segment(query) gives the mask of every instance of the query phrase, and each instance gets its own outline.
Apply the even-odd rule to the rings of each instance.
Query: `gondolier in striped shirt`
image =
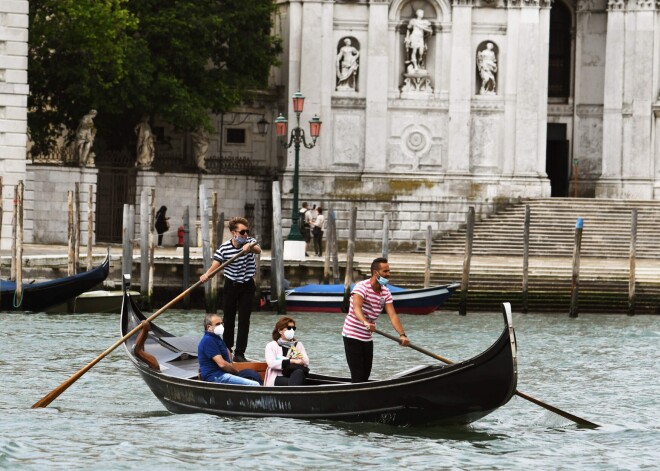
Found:
[[[393,300],[387,285],[389,283],[390,271],[388,260],[381,257],[375,259],[371,265],[371,277],[355,285],[351,294],[349,311],[345,319],[342,333],[346,356],[353,383],[366,382],[369,378],[371,371],[373,359],[373,332],[376,328],[375,322],[383,310],[388,314],[391,324],[400,336],[399,342],[403,346],[408,346],[410,343],[406,335],[401,322],[393,306]]]
[[[233,362],[245,362],[245,352],[247,348],[251,313],[253,300],[256,288],[253,278],[256,272],[255,254],[261,253],[261,249],[256,240],[249,236],[249,224],[246,218],[240,217],[234,217],[228,222],[232,237],[220,245],[213,255],[213,262],[209,270],[200,276],[200,282],[206,282],[209,278],[209,274],[219,267],[223,263],[240,253],[244,254],[231,263],[224,267],[224,281],[223,296],[224,328],[223,340],[231,352],[234,346],[234,334],[236,315],[238,311],[238,329],[236,339],[236,347],[233,353]]]

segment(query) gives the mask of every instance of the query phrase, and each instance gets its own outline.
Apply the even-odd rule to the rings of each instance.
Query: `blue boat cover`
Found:
[[[344,293],[344,284],[310,284],[299,287],[294,288],[293,292],[300,293]],[[407,289],[392,285],[388,285],[388,287],[391,292],[396,292],[405,291]],[[351,284],[351,291],[355,285]]]

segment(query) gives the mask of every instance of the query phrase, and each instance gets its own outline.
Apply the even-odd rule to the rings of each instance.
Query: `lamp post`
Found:
[[[310,149],[314,147],[319,136],[322,122],[316,114],[309,122],[310,127],[311,145],[306,142],[304,130],[300,126],[300,116],[303,110],[305,98],[299,90],[292,97],[293,105],[293,109],[296,115],[296,127],[291,130],[291,135],[288,142],[282,141],[283,147],[289,149],[293,144],[295,157],[294,166],[293,189],[292,222],[290,231],[287,240],[298,241],[304,240],[303,239],[298,222],[299,211],[298,207],[299,179],[299,155],[301,144],[306,148]],[[275,121],[278,138],[286,138],[287,132],[287,120],[281,113]]]

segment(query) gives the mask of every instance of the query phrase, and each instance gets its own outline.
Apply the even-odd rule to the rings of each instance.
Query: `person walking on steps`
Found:
[[[213,262],[209,270],[200,276],[200,280],[203,284],[210,278],[209,274],[218,268],[222,264],[238,254],[243,255],[224,267],[224,278],[223,299],[224,325],[223,340],[231,352],[234,346],[234,334],[237,312],[238,314],[238,328],[232,362],[246,362],[245,353],[248,342],[252,305],[256,288],[254,278],[256,271],[256,263],[255,254],[261,253],[261,249],[256,240],[249,236],[249,224],[246,218],[240,217],[234,217],[229,222],[229,228],[231,232],[231,238],[220,245],[213,255]]]

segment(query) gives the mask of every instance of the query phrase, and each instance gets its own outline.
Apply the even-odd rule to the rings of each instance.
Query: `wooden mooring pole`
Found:
[[[22,180],[19,180],[16,189],[16,228],[15,232],[16,238],[16,258],[15,262],[16,270],[16,287],[14,299],[14,307],[17,308],[22,304],[23,289],[22,282],[22,260],[23,252],[24,210],[24,184]]]
[[[149,269],[147,293],[147,298],[144,302],[150,309],[153,305],[152,303],[153,299],[153,291],[155,268],[155,249],[157,238],[155,231],[156,193],[155,188],[150,189],[149,208]]]
[[[93,219],[94,215],[93,208],[93,200],[94,194],[93,189],[93,185],[89,185],[87,207],[87,240],[86,263],[86,267],[87,271],[91,270],[93,266],[93,246],[94,226]]]
[[[132,271],[132,248],[131,233],[129,228],[130,222],[131,205],[125,203],[123,206],[122,231],[122,275],[128,275],[130,278]]]
[[[475,215],[475,209],[471,206],[468,210],[467,219],[466,238],[466,242],[463,266],[459,307],[459,315],[466,315],[467,309],[467,302],[469,279],[470,267],[472,252],[474,231]]]
[[[199,211],[198,215],[200,221],[202,245],[202,260],[204,272],[208,271],[212,263],[211,256],[209,224],[208,203],[206,193],[206,188],[204,184],[200,184],[198,196],[199,198]],[[212,308],[211,304],[213,304],[210,298],[211,294],[211,283],[205,283],[204,288],[205,309],[207,313],[210,313]]]
[[[271,272],[271,282],[272,286],[271,295],[271,302],[276,299],[277,313],[281,315],[286,313],[285,297],[284,276],[283,245],[283,237],[281,224],[282,220],[281,201],[280,186],[279,181],[272,182],[272,205],[273,211],[272,215],[273,229],[273,235],[271,251],[272,258],[271,263],[272,267]]]
[[[210,248],[211,259],[215,251],[219,245],[219,237],[223,236],[218,234],[218,222],[219,218],[218,209],[218,192],[212,192],[211,219]],[[220,277],[214,276],[207,284],[210,290],[210,293],[207,299],[208,306],[207,308],[208,312],[217,313],[218,283]]]
[[[348,312],[350,303],[351,285],[353,281],[353,266],[355,250],[356,229],[357,219],[357,207],[353,207],[351,211],[351,215],[349,229],[349,236],[347,248],[346,268],[344,282],[344,296],[342,306],[343,312]]]
[[[189,207],[187,205],[184,211],[183,219],[184,233],[183,256],[183,289],[185,290],[190,284],[190,234],[189,211]],[[183,302],[184,309],[190,309],[190,295],[185,295]]]
[[[571,291],[571,297],[569,313],[569,317],[574,318],[578,317],[579,280],[581,245],[583,226],[584,225],[583,218],[579,217],[577,220],[575,228],[575,238],[573,258],[572,280]]]
[[[525,207],[523,241],[523,255],[522,278],[522,313],[528,313],[528,289],[529,255],[530,233],[531,212],[529,205],[525,205]]]
[[[67,226],[68,230],[68,256],[67,273],[69,277],[75,274],[75,228],[74,205],[73,200],[74,196],[72,191],[68,191],[68,222]]]
[[[74,190],[74,230],[75,228],[74,237],[74,274],[80,272],[80,255],[81,233],[81,219],[80,196],[80,183],[75,181]]]
[[[330,221],[333,210],[332,206],[329,206],[326,210],[326,239],[324,257],[323,283],[328,284],[330,279],[331,265],[331,242]]]
[[[329,231],[332,238],[331,247],[330,247],[332,258],[332,262],[333,284],[339,284],[340,280],[340,275],[338,255],[338,246],[337,229],[336,214],[333,209],[330,214],[329,227]]]
[[[637,209],[632,209],[631,218],[630,256],[629,281],[628,306],[627,315],[631,316],[635,315],[636,293],[636,258],[637,236],[637,222],[638,216]]]
[[[13,209],[12,219],[11,224],[12,229],[11,246],[10,276],[10,280],[16,281],[16,273],[17,269],[16,265],[17,257],[17,232],[16,232],[18,221],[18,195],[19,187],[17,184],[14,188]]]
[[[388,257],[389,241],[389,214],[385,212],[383,219],[383,226],[382,243],[382,247],[381,254],[382,252],[382,257],[386,258]]]
[[[424,288],[430,287],[431,272],[432,254],[432,229],[430,225],[428,225],[427,228],[425,254],[426,255],[425,260],[426,261],[425,266],[424,284]]]
[[[149,190],[145,188],[141,191],[140,200],[140,290],[143,298],[148,298],[149,272],[149,247],[150,219],[149,194]]]

